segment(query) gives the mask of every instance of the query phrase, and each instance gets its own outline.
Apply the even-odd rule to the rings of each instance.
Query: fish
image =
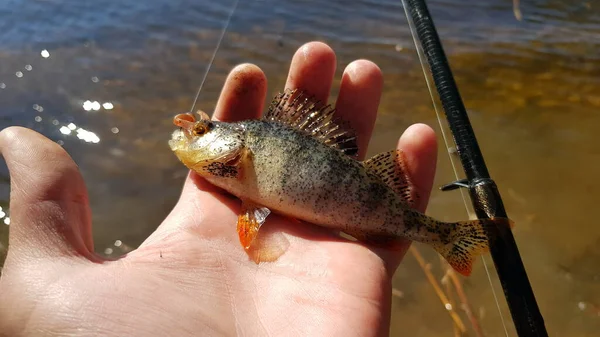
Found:
[[[285,216],[342,232],[364,243],[387,246],[402,239],[423,243],[433,247],[459,274],[470,276],[475,257],[488,252],[490,243],[494,238],[494,227],[513,223],[507,218],[478,219],[454,222],[443,222],[413,209],[419,197],[407,169],[403,151],[399,149],[381,153],[363,161],[357,159],[358,150],[355,133],[348,125],[335,116],[335,108],[321,103],[305,91],[297,89],[287,89],[275,95],[263,117],[235,122],[214,121],[203,111],[198,112],[199,118],[190,113],[177,114],[173,120],[176,127],[167,143],[181,163],[207,181],[240,199],[241,206],[237,221],[237,232],[240,244],[248,251],[259,236],[259,230],[272,212]]]

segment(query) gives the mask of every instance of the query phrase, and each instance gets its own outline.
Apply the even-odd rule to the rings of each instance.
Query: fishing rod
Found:
[[[478,218],[508,217],[496,184],[490,176],[451,70],[425,0],[402,0],[409,24],[413,24],[431,72],[449,127],[454,139],[461,164],[467,178],[442,186],[443,191],[465,188],[469,191],[473,207]],[[518,336],[523,337],[533,337],[548,336],[544,322],[522,261],[511,229],[507,226],[495,226],[492,235],[494,239],[490,241],[490,251]]]

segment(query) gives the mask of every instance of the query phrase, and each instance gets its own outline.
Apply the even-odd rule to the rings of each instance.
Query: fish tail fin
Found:
[[[489,249],[490,242],[495,239],[495,235],[496,231],[494,227],[508,225],[512,228],[514,224],[509,218],[493,218],[491,219],[480,219],[453,223],[439,224],[443,226],[452,226],[453,230],[449,234],[447,240],[441,240],[432,244],[433,248],[446,259],[453,269],[465,276],[470,276],[474,259],[478,256],[487,253]]]

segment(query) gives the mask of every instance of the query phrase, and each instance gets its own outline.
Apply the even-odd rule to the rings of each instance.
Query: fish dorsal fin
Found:
[[[419,199],[414,185],[410,179],[406,166],[403,152],[400,150],[393,150],[391,151],[378,154],[363,162],[363,164],[367,170],[376,175],[388,186],[396,192],[409,206],[413,207]]]
[[[330,105],[324,106],[314,98],[309,96],[304,91],[286,89],[283,93],[280,93],[274,97],[268,110],[263,119],[267,121],[274,121],[282,123],[308,134],[319,140],[326,145],[339,150],[345,154],[351,156],[356,156],[358,152],[355,133],[340,121],[334,118],[335,110]]]

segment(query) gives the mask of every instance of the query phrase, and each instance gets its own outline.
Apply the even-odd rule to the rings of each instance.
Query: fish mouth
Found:
[[[172,151],[178,152],[181,151],[185,151],[190,142],[193,140],[193,130],[196,123],[196,119],[194,115],[188,112],[175,115],[173,119],[173,124],[179,128],[174,130],[168,143]]]
[[[185,149],[186,146],[191,138],[191,135],[182,128],[181,128],[174,130],[168,143],[172,151],[179,151]]]

